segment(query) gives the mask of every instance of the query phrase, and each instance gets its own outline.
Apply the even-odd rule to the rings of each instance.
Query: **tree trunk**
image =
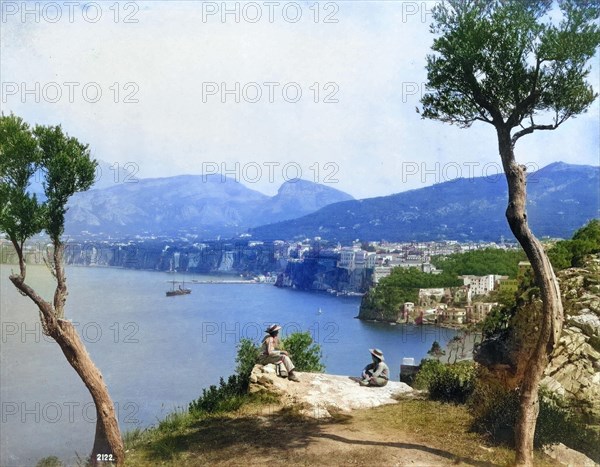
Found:
[[[528,357],[520,390],[520,409],[515,428],[516,464],[520,466],[533,466],[533,442],[537,418],[539,411],[538,388],[549,357],[560,337],[563,321],[563,310],[559,287],[550,262],[540,242],[529,229],[526,211],[526,178],[525,167],[516,164],[509,130],[502,128],[498,130],[500,153],[508,185],[509,200],[506,215],[511,230],[523,248],[529,260],[541,293],[542,305],[542,313],[538,325],[534,330],[537,334],[537,340]]]
[[[90,393],[94,402],[97,416],[95,438],[90,460],[92,465],[106,465],[106,460],[112,460],[118,466],[123,465],[125,455],[124,448],[113,403],[100,372],[93,362],[73,325],[68,321],[56,317],[52,304],[44,300],[29,286],[25,283],[23,275],[11,275],[10,279],[19,291],[30,298],[38,307],[44,331],[57,342],[69,363],[77,373]],[[104,461],[98,462],[98,454]]]
[[[117,465],[122,465],[124,461],[124,447],[113,403],[103,379],[102,375],[92,360],[74,327],[69,321],[58,319],[58,332],[51,334],[60,347],[68,361],[80,377],[89,391],[94,402],[97,416],[95,438],[90,460],[92,465],[106,465],[106,461],[112,460]]]

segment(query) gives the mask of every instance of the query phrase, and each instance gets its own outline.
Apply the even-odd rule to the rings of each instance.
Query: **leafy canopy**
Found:
[[[537,130],[553,130],[570,117],[584,112],[597,96],[586,80],[591,69],[586,64],[593,57],[600,42],[600,30],[597,20],[600,16],[600,4],[593,0],[562,0],[558,2],[559,11],[553,8],[552,0],[447,0],[434,8],[432,32],[439,35],[434,41],[432,49],[435,53],[427,56],[428,86],[432,91],[422,97],[423,117],[468,127],[477,120],[510,129],[521,126],[520,130],[512,135],[513,146],[518,138]]]
[[[378,284],[367,293],[363,298],[361,305],[361,313],[374,310],[381,314],[384,319],[391,319],[396,320],[398,311],[405,302],[411,302],[416,303],[418,300],[418,293],[420,288],[432,288],[455,287],[462,285],[462,280],[457,277],[453,274],[445,271],[440,274],[431,274],[423,272],[419,269],[414,267],[408,268],[396,267],[391,270],[391,274],[387,277],[381,279]]]
[[[486,248],[487,249],[476,250],[460,253],[456,253],[446,256],[436,256],[432,258],[432,264],[446,273],[454,275],[476,275],[480,276],[489,274],[506,275],[513,277],[517,276],[519,262],[527,259],[523,250],[504,250],[500,249]]]
[[[55,245],[59,244],[63,232],[68,199],[75,193],[89,189],[93,184],[97,162],[92,159],[87,145],[83,145],[76,139],[65,134],[60,126],[37,126],[33,129],[19,117],[12,115],[0,115],[0,231],[7,233],[10,239],[20,245],[27,239],[43,230],[47,231]],[[35,173],[42,174],[45,201],[41,202],[36,196],[27,190]]]
[[[585,226],[581,228],[574,234],[572,239],[560,241],[553,245],[548,254],[554,268],[559,270],[571,267],[577,267],[581,266],[586,255],[600,253],[600,220],[594,219]]]

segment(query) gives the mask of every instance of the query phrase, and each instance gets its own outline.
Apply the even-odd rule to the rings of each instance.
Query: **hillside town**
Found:
[[[240,277],[260,283],[271,283],[277,286],[328,293],[340,296],[363,296],[396,268],[415,268],[424,273],[435,275],[442,273],[432,262],[431,258],[486,249],[512,250],[516,245],[502,242],[461,243],[457,241],[425,242],[355,242],[350,245],[332,244],[319,237],[297,241],[282,241],[266,242],[249,239],[230,241],[193,243],[183,239],[154,241],[141,239],[117,242],[105,241],[88,241],[81,243],[67,243],[65,256],[68,264],[88,266],[112,266],[136,269],[148,269],[184,273],[214,273]],[[457,326],[482,322],[497,303],[489,299],[489,293],[495,291],[506,292],[516,290],[518,279],[506,276],[489,274],[481,276],[467,275],[461,276],[462,286],[446,288],[420,288],[417,302],[405,302],[392,320],[399,323],[435,324]],[[25,251],[30,263],[42,264],[47,244],[41,240],[26,246]],[[16,261],[12,245],[4,240],[0,240],[0,263],[12,263]],[[521,272],[526,266],[525,262],[519,266]]]

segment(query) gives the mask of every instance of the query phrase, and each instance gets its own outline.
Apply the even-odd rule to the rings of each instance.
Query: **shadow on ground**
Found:
[[[395,448],[402,451],[419,451],[456,463],[462,463],[479,467],[492,465],[488,463],[457,456],[447,451],[419,444],[396,442],[373,441],[352,439],[328,432],[327,427],[349,423],[352,417],[340,414],[327,421],[307,419],[283,410],[278,413],[265,416],[252,416],[231,418],[227,417],[213,417],[195,422],[185,432],[166,435],[146,447],[148,452],[154,461],[173,461],[181,454],[188,455],[203,463],[220,462],[227,458],[240,460],[249,459],[271,458],[275,447],[283,459],[292,460],[319,439],[328,439],[334,442],[369,448]]]
[[[456,463],[462,463],[479,467],[486,467],[494,464],[457,456],[449,452],[440,449],[434,448],[419,444],[396,442],[389,442],[362,440],[356,440],[342,437],[338,435],[327,433],[321,433],[319,437],[330,439],[334,441],[355,445],[374,447],[387,447],[405,450],[416,450],[424,452],[444,458]]]

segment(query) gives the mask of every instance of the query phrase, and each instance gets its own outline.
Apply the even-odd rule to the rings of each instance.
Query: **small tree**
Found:
[[[445,355],[445,351],[442,348],[438,341],[434,341],[430,349],[427,353],[429,355],[435,358],[439,361],[440,358]]]
[[[91,460],[95,466],[97,454],[110,455],[120,465],[124,460],[124,449],[113,404],[101,374],[91,359],[84,345],[71,322],[65,319],[64,309],[68,292],[63,261],[64,245],[61,239],[64,229],[67,200],[75,193],[89,189],[94,180],[96,162],[90,158],[89,148],[63,133],[60,126],[36,126],[33,131],[22,119],[13,115],[6,116],[2,115],[0,119],[0,232],[5,232],[15,248],[18,259],[19,272],[8,277],[21,294],[32,300],[38,308],[43,331],[57,342],[68,361],[87,387],[95,404],[97,417],[95,437]],[[54,296],[51,301],[44,299],[26,282],[26,263],[24,255],[24,241],[44,230],[49,235],[53,250],[46,262],[56,281]],[[28,189],[32,176],[39,170],[44,177],[43,184],[46,200],[42,203]]]
[[[433,54],[427,57],[428,86],[431,91],[422,97],[423,116],[467,128],[475,122],[482,122],[492,126],[496,132],[499,152],[508,185],[508,204],[506,215],[510,227],[529,259],[541,292],[543,310],[538,333],[531,337],[537,340],[527,362],[520,390],[520,413],[515,427],[516,463],[523,465],[533,465],[533,438],[539,408],[538,386],[549,357],[560,336],[563,320],[563,312],[557,280],[543,247],[528,226],[526,211],[526,169],[515,160],[515,145],[522,137],[537,131],[554,130],[571,118],[586,111],[597,96],[586,80],[590,70],[587,64],[594,55],[600,42],[600,30],[597,21],[600,16],[600,4],[593,0],[558,0],[561,21],[553,21],[549,14],[554,2],[550,0],[448,0],[434,7],[432,32],[438,34],[432,45]]]
[[[447,346],[449,350],[448,363],[450,362],[453,350],[455,353],[454,359],[453,363],[456,363],[459,355],[459,349],[460,351],[462,346],[464,349],[464,337],[456,335],[448,342]]]
[[[324,371],[325,367],[321,362],[322,356],[320,345],[314,342],[311,336],[310,332],[299,332],[291,334],[282,340],[282,346],[289,354],[295,366],[298,371],[315,372],[320,372]]]

